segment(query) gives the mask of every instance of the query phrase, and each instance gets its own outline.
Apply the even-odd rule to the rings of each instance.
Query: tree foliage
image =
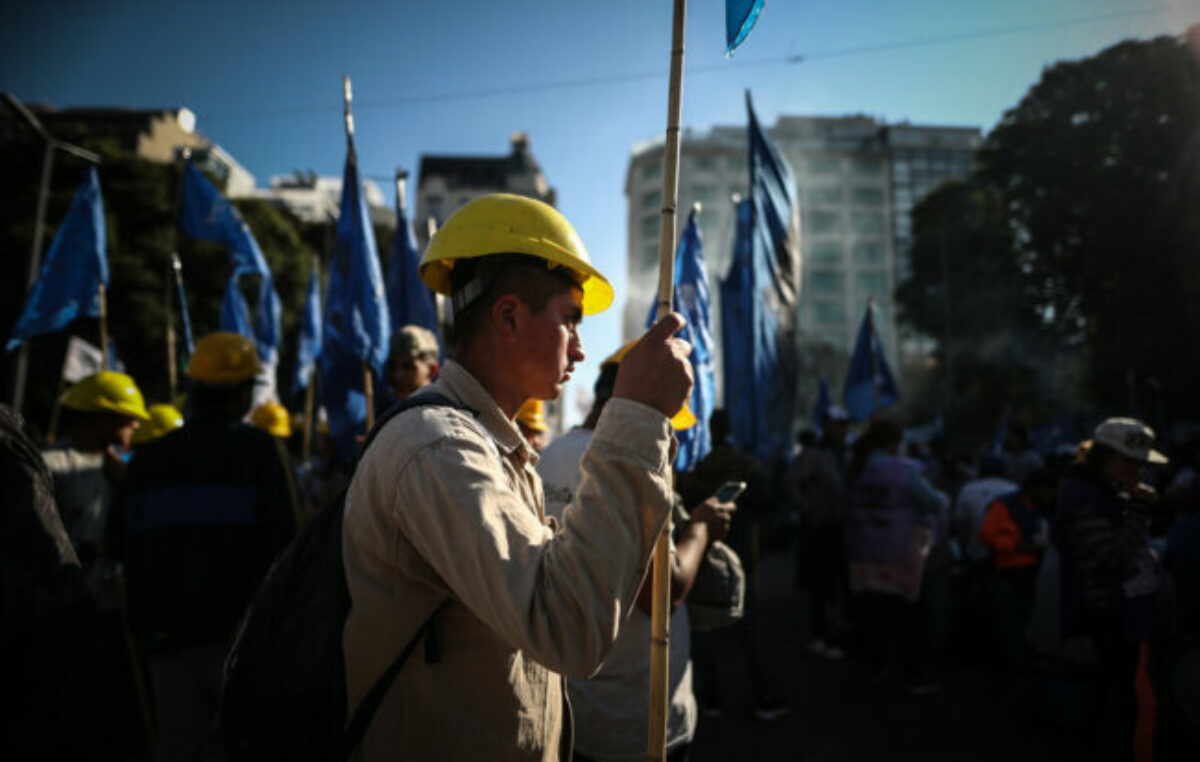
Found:
[[[1130,412],[1130,378],[1145,399],[1150,387],[1162,389],[1170,416],[1196,418],[1200,406],[1191,388],[1200,371],[1200,307],[1194,297],[1200,293],[1200,63],[1190,47],[1174,38],[1122,42],[1088,59],[1054,64],[985,139],[977,171],[966,184],[944,187],[926,199],[915,212],[914,277],[898,294],[904,318],[929,335],[943,337],[938,321],[951,324],[951,359],[965,374],[975,357],[992,369],[1010,369],[1061,385],[1064,375],[1044,371],[1079,361],[1081,388],[1055,389],[1075,400],[1088,400],[1101,412]],[[987,383],[978,392],[1010,401],[1021,385]],[[944,246],[949,246],[950,289],[942,279]],[[998,354],[984,350],[997,343],[1007,348]]]

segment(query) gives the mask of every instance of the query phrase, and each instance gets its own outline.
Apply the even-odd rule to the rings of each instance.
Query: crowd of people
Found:
[[[1195,663],[1200,625],[1200,547],[1195,447],[1160,454],[1153,430],[1133,418],[1110,418],[1068,453],[1035,453],[1018,434],[969,463],[907,450],[902,428],[883,417],[856,424],[836,405],[824,412],[819,433],[806,430],[788,464],[762,464],[731,442],[729,417],[718,409],[710,421],[711,451],[693,470],[672,474],[673,430],[687,425],[691,372],[680,316],[670,315],[602,363],[587,420],[551,441],[541,400],[556,398],[583,352],[576,328],[585,315],[607,308],[614,295],[566,220],[544,204],[513,196],[490,196],[465,205],[435,236],[420,269],[426,284],[454,300],[456,329],[446,352],[427,329],[407,325],[393,335],[381,403],[433,394],[387,422],[356,465],[339,461],[327,428],[317,424],[314,451],[303,460],[296,441],[303,424],[277,402],[250,407],[261,366],[252,340],[221,331],[201,339],[189,360],[186,409],[147,404],[132,377],[105,370],[64,391],[61,437],[40,452],[13,411],[0,407],[4,673],[24,689],[0,719],[5,758],[221,759],[222,669],[230,639],[270,564],[314,513],[342,500],[345,585],[352,603],[343,632],[347,708],[359,708],[406,640],[425,639],[425,658],[403,662],[353,750],[356,758],[628,760],[646,756],[650,672],[652,547],[671,514],[668,759],[688,759],[699,723],[727,711],[719,662],[736,651],[753,689],[756,718],[775,722],[792,711],[760,646],[756,572],[764,549],[791,542],[807,610],[794,632],[815,659],[861,659],[915,697],[937,692],[945,660],[967,653],[994,668],[997,690],[1074,691],[1077,702],[1046,701],[1046,710],[1107,759],[1137,759],[1196,737],[1196,707],[1186,705],[1181,664]]]

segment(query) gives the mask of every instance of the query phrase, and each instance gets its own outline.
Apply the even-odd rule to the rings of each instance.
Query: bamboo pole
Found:
[[[98,291],[99,319],[100,347],[102,355],[101,362],[101,366],[102,370],[111,370],[109,354],[109,340],[107,322],[106,287],[102,284],[98,284]]]
[[[315,367],[310,375],[306,388],[304,422],[302,445],[302,463],[307,462],[311,454],[312,433],[314,428],[313,422],[316,375]]]
[[[368,363],[364,361],[362,364],[365,402],[366,411],[366,432],[369,433],[374,426],[375,417],[374,412],[374,401],[373,378],[371,369]]]
[[[667,315],[672,309],[674,286],[674,260],[676,240],[678,191],[679,137],[681,116],[686,0],[674,0],[667,122],[664,151],[663,203],[659,247],[658,318]],[[669,691],[670,544],[671,518],[669,514],[665,525],[656,542],[654,553],[652,598],[649,724],[647,758],[653,761],[665,761]]]

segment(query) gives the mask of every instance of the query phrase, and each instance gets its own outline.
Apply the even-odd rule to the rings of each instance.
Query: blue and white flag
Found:
[[[366,411],[363,365],[369,366],[378,387],[389,348],[390,319],[374,233],[359,176],[354,146],[349,143],[345,165],[340,210],[327,286],[323,340],[318,365],[321,376],[321,398],[329,419],[330,429],[341,458],[351,459],[357,450],[356,436],[365,433]]]
[[[89,169],[62,224],[56,233],[36,281],[6,347],[11,350],[30,337],[59,331],[78,317],[99,317],[99,286],[108,284],[109,274],[105,251],[106,237],[102,196],[95,167]]]
[[[293,380],[293,390],[298,391],[306,388],[310,381],[321,346],[321,309],[319,265],[314,256],[310,278],[300,322],[295,376]]]
[[[899,401],[900,396],[893,376],[887,363],[881,340],[874,326],[873,313],[873,303],[868,303],[851,358],[843,390],[844,407],[855,420],[864,420]]]
[[[721,283],[725,396],[734,442],[766,463],[787,458],[792,449],[792,429],[795,418],[798,363],[796,328],[800,282],[800,222],[794,175],[789,164],[760,127],[747,92],[750,182],[750,199],[739,206],[734,256],[726,279]]]
[[[272,365],[276,362],[279,342],[281,307],[267,263],[250,229],[237,211],[189,160],[185,165],[183,186],[181,195],[180,228],[187,236],[224,245],[231,259],[232,271],[221,308],[221,329],[254,338],[262,363]],[[247,306],[238,285],[239,277],[248,274],[261,275],[257,308],[252,327]]]
[[[729,54],[746,39],[762,11],[765,0],[726,0],[725,24],[726,32],[726,53]]]
[[[392,332],[396,332],[405,325],[418,325],[431,331],[441,339],[433,294],[418,276],[418,267],[421,258],[417,250],[416,241],[412,226],[398,196],[396,210],[397,225],[386,275],[386,285]]]
[[[687,324],[678,335],[692,344],[692,352],[689,358],[693,371],[694,385],[688,405],[698,421],[692,428],[675,432],[679,447],[674,467],[680,471],[689,471],[712,450],[709,421],[715,405],[715,386],[713,362],[713,342],[711,326],[711,296],[704,261],[702,242],[694,209],[689,216],[676,252],[674,271],[674,308],[686,318]],[[647,321],[647,328],[656,321],[657,304],[652,302]]]

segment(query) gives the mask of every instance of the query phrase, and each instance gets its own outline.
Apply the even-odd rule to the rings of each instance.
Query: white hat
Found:
[[[1165,456],[1152,448],[1155,437],[1154,431],[1140,421],[1132,418],[1109,418],[1096,427],[1093,437],[1094,442],[1105,446],[1131,459],[1144,463],[1162,464],[1169,462]]]
[[[836,404],[832,404],[825,410],[824,420],[828,422],[849,422],[852,420],[850,415],[843,407]]]

